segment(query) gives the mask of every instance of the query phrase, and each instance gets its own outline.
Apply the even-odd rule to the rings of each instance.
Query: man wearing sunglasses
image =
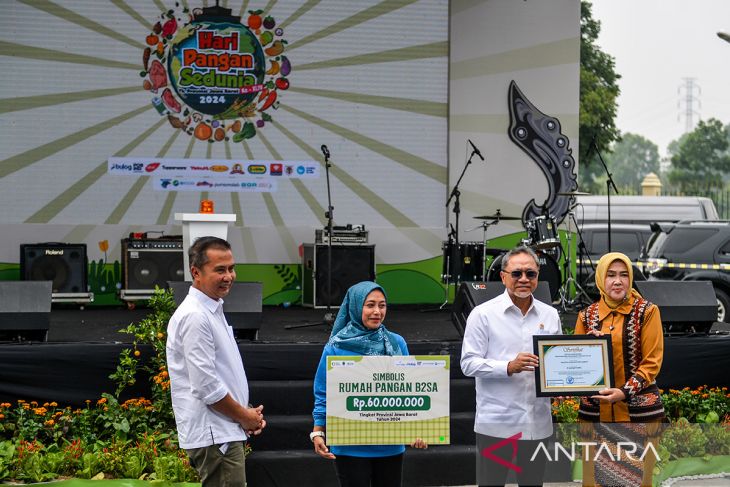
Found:
[[[557,312],[553,307],[534,298],[532,294],[537,286],[539,275],[538,257],[531,248],[520,246],[508,252],[502,259],[501,279],[506,289],[504,293],[474,308],[468,317],[462,346],[461,367],[464,375],[475,378],[476,400],[475,430],[477,439],[477,481],[479,485],[504,485],[509,471],[514,470],[520,485],[542,485],[546,458],[539,454],[531,461],[538,444],[552,434],[550,399],[536,397],[534,372],[539,360],[533,353],[533,334],[561,334],[561,326]]]

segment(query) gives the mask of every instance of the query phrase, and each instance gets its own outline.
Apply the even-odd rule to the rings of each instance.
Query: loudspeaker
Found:
[[[339,307],[349,287],[361,281],[375,281],[375,245],[332,245],[331,295],[328,295],[328,265],[328,246],[317,244],[303,244],[302,301],[303,305],[318,308],[328,306]]]
[[[52,281],[0,281],[0,340],[34,340],[45,341],[49,328],[52,299]]]
[[[87,293],[87,249],[85,244],[50,243],[20,244],[20,271],[21,279],[25,281],[52,281],[52,293]]]
[[[467,281],[461,283],[457,291],[452,307],[452,311],[451,315],[452,321],[458,332],[462,336],[464,335],[467,319],[473,308],[503,293],[505,289],[504,285],[500,282]],[[533,294],[533,297],[551,306],[552,301],[549,283],[546,281],[539,281],[538,285]]]
[[[638,281],[633,284],[642,296],[659,307],[665,333],[679,333],[696,332],[707,333],[717,319],[717,302],[712,283],[708,281]]]
[[[153,291],[156,285],[165,289],[167,281],[184,281],[184,263],[182,238],[136,239],[126,239],[121,240],[122,246],[122,260],[123,290],[148,290]]]
[[[233,329],[235,338],[255,340],[262,323],[262,304],[263,284],[259,282],[234,282],[228,295],[224,298],[223,311],[228,323]],[[173,291],[176,304],[178,307],[188,294],[191,283],[180,281],[168,281],[168,287]]]

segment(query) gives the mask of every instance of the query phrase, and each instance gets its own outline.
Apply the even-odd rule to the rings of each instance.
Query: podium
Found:
[[[192,281],[192,277],[190,273],[188,250],[194,241],[199,238],[205,236],[212,236],[227,239],[227,233],[228,223],[236,221],[236,214],[198,213],[175,213],[175,221],[182,221],[183,233],[183,247],[184,263],[185,281]]]

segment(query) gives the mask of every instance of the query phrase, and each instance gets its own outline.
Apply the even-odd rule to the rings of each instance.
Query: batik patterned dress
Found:
[[[595,458],[593,448],[584,464],[584,485],[650,485],[656,456],[649,450],[641,462],[637,457],[645,450],[640,450],[633,460],[624,455],[619,462],[616,455],[619,442],[632,442],[638,445],[645,445],[657,436],[659,429],[658,425],[665,420],[664,408],[655,379],[660,370],[663,357],[663,332],[659,311],[656,306],[641,297],[631,295],[615,309],[610,308],[602,299],[587,308],[578,315],[575,334],[584,334],[592,330],[611,336],[615,385],[625,393],[627,399],[613,403],[581,397],[579,412],[579,421],[593,423],[591,431],[592,440],[599,445],[605,444],[614,454],[602,454]]]

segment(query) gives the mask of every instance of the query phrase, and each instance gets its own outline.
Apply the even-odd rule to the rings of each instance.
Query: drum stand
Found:
[[[568,219],[566,236],[567,242],[567,251],[564,257],[564,273],[566,277],[563,285],[560,290],[560,304],[563,311],[567,311],[578,303],[587,302],[589,303],[593,301],[573,275],[571,257],[572,259],[571,246],[572,241],[571,232],[571,222],[575,223],[575,218],[571,208],[568,213],[567,218]],[[575,298],[570,297],[571,285],[575,288]],[[576,231],[580,231],[576,222]],[[582,243],[582,236],[579,237]]]
[[[422,310],[423,312],[432,311],[441,311],[448,303],[449,287],[451,283],[452,274],[450,273],[452,269],[451,266],[451,259],[452,255],[455,251],[458,259],[460,254],[458,241],[452,244],[455,246],[451,248],[454,250],[450,252],[445,252],[445,273],[442,277],[442,281],[445,280],[444,296],[444,300],[438,308],[432,309]],[[452,236],[450,232],[448,241],[451,242]],[[458,282],[455,283],[458,287]],[[446,249],[449,249],[448,245]],[[457,269],[453,270],[457,272]]]

